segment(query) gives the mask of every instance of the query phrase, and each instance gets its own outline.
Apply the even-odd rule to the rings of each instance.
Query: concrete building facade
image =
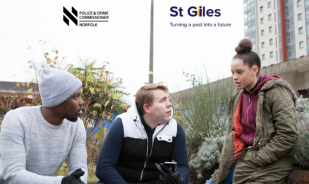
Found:
[[[253,51],[258,53],[262,61],[262,67],[271,65],[301,57],[309,54],[308,48],[309,38],[309,0],[243,0],[244,10],[244,15],[245,37],[250,38],[253,44]],[[282,17],[285,25],[281,24]],[[283,11],[279,8],[283,6]]]

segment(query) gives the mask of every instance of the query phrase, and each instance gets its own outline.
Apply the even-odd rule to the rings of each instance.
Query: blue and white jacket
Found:
[[[176,160],[179,173],[186,183],[188,179],[189,175],[188,161],[184,131],[180,125],[173,118],[173,109],[171,115],[171,119],[167,122],[158,126],[153,130],[148,126],[144,120],[140,117],[135,102],[134,105],[129,108],[127,112],[122,114],[117,117],[107,136],[101,149],[97,165],[96,174],[100,180],[105,183],[145,182],[157,179],[160,174],[155,165],[155,163],[162,163],[167,161]]]

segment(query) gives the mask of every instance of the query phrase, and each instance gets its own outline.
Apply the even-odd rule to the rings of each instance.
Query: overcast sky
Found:
[[[133,94],[148,80],[150,33],[150,10],[151,0],[123,0],[59,1],[22,0],[18,1],[0,1],[0,17],[1,23],[0,28],[0,81],[20,81],[29,82],[33,77],[33,73],[28,68],[27,60],[43,61],[42,53],[51,52],[55,47],[59,52],[60,57],[66,56],[66,63],[80,66],[79,58],[93,60],[97,60],[97,66],[101,66],[105,60],[110,63],[109,70],[113,72],[115,77],[122,77],[125,91],[132,94],[126,100],[130,105],[133,101]],[[234,50],[240,40],[244,37],[243,0],[218,0],[214,1],[196,0],[155,0],[154,9],[154,82],[162,82],[169,87],[170,92],[186,89],[190,87],[190,83],[186,82],[186,78],[183,74],[183,70],[190,73],[201,72],[204,63],[211,81],[220,77],[231,77],[230,66],[231,59],[235,54]],[[85,27],[75,26],[70,20],[70,27],[63,22],[63,7],[67,8],[70,13],[72,5],[78,11],[108,11],[109,17],[109,22],[100,22],[97,27]],[[190,6],[203,6],[207,9],[220,9],[221,16],[217,17],[190,17],[187,11]],[[232,27],[188,27],[188,23],[192,24],[197,23],[230,23]],[[172,6],[183,7],[183,16],[172,17],[170,9]],[[172,27],[170,23],[186,23],[187,27]],[[46,42],[44,46],[37,41],[42,40]]]

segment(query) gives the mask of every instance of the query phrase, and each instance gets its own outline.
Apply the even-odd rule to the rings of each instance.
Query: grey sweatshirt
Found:
[[[87,183],[88,172],[87,167],[87,155],[85,143],[86,141],[86,134],[84,126],[80,119],[76,122],[72,122],[65,119],[59,126],[52,125],[45,120],[40,110],[41,106],[36,106],[34,107],[21,107],[15,110],[9,111],[5,116],[1,126],[0,139],[0,152],[1,156],[0,163],[0,184],[6,183],[7,184],[61,184],[63,176],[54,177],[57,171],[65,160],[68,155],[69,159],[69,174],[79,168],[86,172],[80,179],[85,183]]]

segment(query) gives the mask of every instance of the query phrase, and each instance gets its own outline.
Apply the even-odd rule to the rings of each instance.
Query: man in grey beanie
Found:
[[[39,85],[39,89],[42,101],[42,106],[24,107],[9,111],[5,116],[1,126],[0,139],[0,183],[9,184],[80,184],[87,183],[88,172],[87,167],[86,136],[85,127],[79,117],[81,114],[81,109],[84,102],[81,97],[81,81],[68,72],[46,67],[42,70]],[[69,160],[69,171],[68,176],[55,176],[57,171],[68,156]]]

